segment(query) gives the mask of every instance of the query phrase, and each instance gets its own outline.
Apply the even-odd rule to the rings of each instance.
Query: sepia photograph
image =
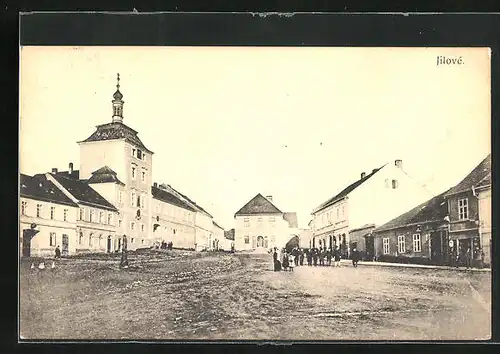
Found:
[[[409,341],[424,340],[487,340],[491,338],[491,49],[486,47],[390,47],[34,46],[20,47],[19,110],[19,340],[132,340],[136,341],[249,340]]]

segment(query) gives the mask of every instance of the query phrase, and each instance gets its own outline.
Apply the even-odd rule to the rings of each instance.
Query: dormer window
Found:
[[[398,181],[394,179],[392,181],[392,189],[394,189],[398,188]]]
[[[137,157],[138,159],[142,159],[142,151],[138,149],[137,152]]]

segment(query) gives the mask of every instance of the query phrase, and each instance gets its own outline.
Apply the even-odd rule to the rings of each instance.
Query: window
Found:
[[[345,214],[345,207],[346,206],[342,205],[341,214],[343,218]]]
[[[144,182],[145,181],[146,173],[147,172],[143,171],[141,173],[141,181]]]
[[[463,220],[468,219],[468,199],[466,198],[462,199],[461,198],[458,202],[459,216],[459,220]]]
[[[53,232],[51,232],[49,236],[49,240],[50,246],[56,246],[56,234]]]
[[[249,237],[250,236],[246,235],[244,237],[244,242],[245,244],[249,244]]]
[[[21,204],[21,213],[22,215],[26,215],[27,202],[26,201],[22,201]]]
[[[135,242],[134,238],[131,238],[131,241],[129,242],[134,243]]]
[[[110,213],[109,212],[107,221],[108,225],[112,225],[112,214]]]
[[[393,181],[392,179],[392,189],[394,189],[398,188],[398,181],[394,179]]]
[[[135,158],[136,154],[136,149],[132,149],[131,152],[133,157],[134,156]]]
[[[90,216],[89,220],[90,222],[94,222],[95,218],[94,220],[94,214],[96,212],[92,209],[90,209]]]
[[[413,237],[413,251],[416,252],[421,252],[421,239],[420,234],[414,234]]]
[[[141,224],[141,231],[144,232],[145,230],[145,225],[143,224]]]
[[[245,227],[249,227],[250,226],[250,222],[249,217],[245,217],[244,220],[244,225]]]
[[[103,238],[101,234],[98,239],[98,247],[101,247],[102,245],[102,238]]]
[[[54,219],[55,217],[55,207],[50,207],[50,219]]]
[[[130,229],[133,230],[135,229],[135,224],[136,223],[132,222],[130,224]]]
[[[134,166],[132,166],[131,171],[132,175],[132,179],[135,180],[136,176],[136,167]]]
[[[119,191],[118,198],[119,203],[122,203],[123,201],[123,192],[121,191]]]
[[[402,254],[406,252],[405,243],[405,237],[404,235],[400,235],[399,237],[398,235],[398,253],[400,253]]]
[[[138,149],[137,152],[137,158],[142,160],[142,151]]]
[[[84,238],[83,233],[84,232],[80,232],[79,237],[79,245],[82,245],[83,241],[83,236]]]
[[[120,218],[118,221],[118,227],[121,227],[122,225],[122,221]]]
[[[141,239],[141,244],[144,245],[145,241],[144,239]]]
[[[63,212],[63,220],[66,221],[67,221],[68,209],[64,209]]]
[[[136,198],[136,194],[137,193],[133,192],[131,194],[131,206],[134,207],[136,206],[136,202],[137,202]]]
[[[137,207],[143,208],[142,207],[142,202],[141,204],[142,200],[142,196],[138,195],[137,198]]]
[[[37,209],[36,216],[40,218],[41,217],[42,209],[42,204],[37,204]]]
[[[89,247],[92,247],[93,240],[93,236],[92,232],[89,236]]]
[[[84,220],[84,209],[82,208],[80,208],[80,212],[79,217],[80,220]]]
[[[383,238],[383,254],[389,254],[390,252],[389,242],[389,238]]]
[[[103,224],[102,223],[104,222],[104,212],[101,211],[99,214],[99,223]]]

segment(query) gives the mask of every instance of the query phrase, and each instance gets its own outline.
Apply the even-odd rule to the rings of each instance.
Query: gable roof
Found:
[[[223,227],[222,227],[216,223],[216,222],[212,220],[214,226],[218,227],[220,229],[224,230]]]
[[[198,204],[186,196],[175,189],[170,185],[163,185],[164,187],[169,189],[175,194],[182,200],[193,208],[197,211],[204,213],[210,217],[210,219],[214,217]]]
[[[151,190],[153,198],[162,201],[182,208],[191,211],[196,211],[195,209],[188,204],[183,201],[173,194],[169,192],[166,190],[158,188],[159,187],[152,186]]]
[[[384,164],[384,165],[378,168],[374,169],[371,173],[349,185],[345,188],[339,193],[326,201],[313,210],[313,214],[333,204],[339,200],[345,197],[350,193],[369,179],[376,173],[388,164]]]
[[[407,212],[393,219],[381,226],[375,229],[375,232],[386,231],[410,225],[433,222],[442,222],[448,213],[448,206],[444,195],[449,191],[446,191],[434,197],[419,205]]]
[[[289,227],[292,228],[298,228],[297,212],[285,212],[283,215],[284,220],[285,220],[289,223]]]
[[[55,174],[56,175],[50,175],[69,192],[74,198],[78,200],[80,204],[86,205],[88,206],[101,208],[117,212],[119,210],[96,191],[89,185],[86,182]]]
[[[480,182],[484,178],[491,174],[491,153],[482,161],[461,181],[457,185],[452,188],[446,193],[445,197],[449,197],[456,194],[470,190]]]
[[[113,140],[124,139],[128,142],[141,148],[149,152],[149,153],[153,153],[151,150],[147,149],[138,136],[136,131],[124,124],[120,122],[112,122],[96,126],[96,131],[86,139],[78,143],[87,142]]]
[[[124,183],[120,181],[117,177],[117,173],[107,166],[105,166],[91,173],[92,175],[87,181],[87,183],[91,184],[96,183],[116,183],[121,185],[125,185]]]
[[[261,194],[259,193],[247,203],[238,211],[234,215],[242,215],[263,214],[282,214],[282,212],[270,201]]]
[[[20,195],[23,197],[49,202],[77,207],[79,206],[75,203],[60,190],[52,181],[48,180],[45,175],[28,176],[24,174],[20,174]]]

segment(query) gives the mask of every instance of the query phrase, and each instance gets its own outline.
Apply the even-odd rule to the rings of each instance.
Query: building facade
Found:
[[[480,226],[479,224],[480,246],[481,244],[485,264],[491,265],[492,253],[491,254],[492,246],[492,240],[491,205],[491,174],[488,175],[476,185],[475,189],[478,198],[479,216]]]
[[[169,192],[166,185],[154,183],[152,189],[153,203],[152,201],[153,211],[153,241],[157,243],[166,242],[171,242],[174,248],[189,249],[195,249],[195,229],[194,222],[196,210],[173,194]]]
[[[491,153],[462,180],[445,194],[448,205],[450,222],[449,229],[451,251],[456,258],[464,260],[467,250],[471,250],[474,261],[479,261],[483,252],[486,256],[490,243],[487,238],[483,238],[483,242],[481,242],[480,229],[481,222],[479,208],[481,197],[483,197],[482,211],[485,218],[485,225],[489,224],[487,209],[491,210],[488,200],[488,185],[487,180],[491,178]],[[484,192],[479,196],[475,186],[480,186],[479,191]],[[483,190],[483,181],[486,182]],[[490,229],[490,240],[491,238],[491,227]]]
[[[45,175],[29,176],[21,174],[20,179],[20,255],[25,257],[36,256],[53,256],[58,245],[63,255],[74,254],[76,250],[76,228],[77,216],[79,211],[78,204],[68,197],[51,181],[47,179]]]
[[[276,207],[271,196],[265,197],[259,193],[246,204],[238,211],[234,214],[235,224],[235,235],[234,243],[236,251],[257,249],[261,249],[265,250],[276,247],[283,248],[292,237],[298,234],[297,216],[295,212],[283,212]]]
[[[225,233],[223,228],[214,221],[213,222],[213,238],[214,238],[209,246],[210,251],[211,250],[216,250],[223,249],[224,242],[225,238]]]
[[[450,261],[449,257],[448,246],[449,239],[448,234],[448,207],[444,196],[445,192],[415,207],[374,230],[374,237],[375,255],[376,259],[389,259],[393,257],[418,258],[425,258],[431,260],[436,264],[446,264]]]
[[[349,257],[350,252],[354,247],[361,252],[365,258],[371,258],[375,252],[373,234],[375,227],[383,224],[417,204],[429,199],[432,195],[425,187],[417,182],[404,171],[401,160],[397,160],[372,170],[371,174],[361,173],[360,179],[347,186],[339,193],[320,205],[312,211],[313,223],[311,229],[313,233],[312,246],[329,248],[339,247],[344,257]]]

